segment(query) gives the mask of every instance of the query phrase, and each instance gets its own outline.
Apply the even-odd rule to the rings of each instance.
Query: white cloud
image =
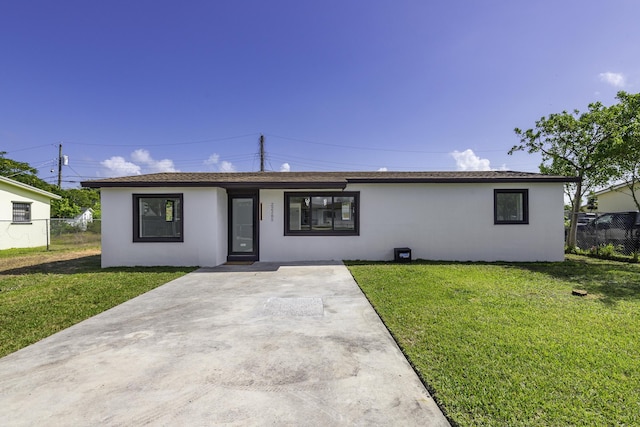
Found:
[[[283,163],[280,167],[280,172],[290,172],[291,168],[289,163]]]
[[[166,172],[178,172],[174,165],[173,161],[169,159],[157,160],[153,159],[148,151],[143,149],[139,149],[134,151],[131,155],[132,161],[143,164],[149,172],[153,173]]]
[[[142,149],[138,149],[131,153],[131,162],[120,156],[115,156],[100,162],[104,170],[99,174],[102,176],[114,177],[132,175],[139,175],[143,173],[174,172],[178,172],[172,160],[168,159],[158,160],[153,159],[149,151]]]
[[[115,177],[131,175],[141,175],[141,167],[133,163],[127,161],[122,157],[118,156],[114,156],[101,162],[100,162],[104,169],[104,174],[108,177]]]
[[[138,149],[131,153],[131,158],[134,162],[143,163],[148,163],[152,161],[149,151],[142,149]]]
[[[600,73],[599,76],[600,80],[615,87],[624,87],[626,82],[623,74],[610,72],[606,72],[604,73]]]
[[[235,172],[236,170],[234,165],[230,162],[226,161],[222,161],[220,164],[219,171],[222,172]]]
[[[475,155],[471,149],[468,149],[462,152],[456,151],[449,154],[454,158],[456,162],[456,166],[458,171],[487,171],[491,170],[490,163],[489,159],[483,159]]]
[[[384,172],[388,171],[387,167],[382,167],[377,170],[380,172]]]
[[[175,168],[173,161],[169,159],[164,159],[157,161],[153,160],[153,162],[149,164],[149,167],[152,172],[179,172],[179,170]]]
[[[212,153],[203,163],[204,165],[209,167],[211,171],[222,172],[236,172],[236,168],[231,162],[225,161],[220,161],[220,156],[216,153]]]
[[[220,156],[216,153],[215,153],[211,155],[210,155],[208,159],[204,161],[204,164],[208,166],[213,166],[217,164],[218,164]]]

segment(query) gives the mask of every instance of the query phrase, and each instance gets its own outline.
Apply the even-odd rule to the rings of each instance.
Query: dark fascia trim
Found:
[[[433,183],[437,184],[444,183],[459,183],[463,184],[474,183],[543,183],[548,182],[553,183],[580,182],[580,178],[574,177],[542,177],[538,178],[524,177],[512,177],[508,178],[389,178],[385,179],[379,178],[347,178],[349,184],[386,184],[409,183]]]
[[[576,177],[552,177],[542,176],[537,178],[527,177],[493,178],[347,178],[343,180],[335,181],[280,182],[213,182],[202,181],[196,182],[178,182],[174,181],[162,182],[121,181],[117,182],[83,181],[81,185],[87,188],[118,188],[131,187],[142,188],[165,187],[216,187],[230,189],[345,189],[348,184],[365,184],[432,183],[436,184],[445,183],[458,183],[462,184],[477,183],[561,183],[581,181]]]
[[[302,190],[307,189],[327,189],[325,188],[344,190],[348,184],[345,180],[338,182],[102,182],[81,182],[82,186],[88,188],[150,188],[165,187],[169,188],[174,187],[217,187],[230,190],[243,189],[280,189]]]
[[[338,181],[336,182],[274,182],[234,183],[220,183],[219,186],[226,189],[290,189],[296,190],[307,189],[336,189],[345,190],[348,181]]]
[[[347,183],[345,180],[339,182],[287,182],[244,182],[240,183],[216,182],[106,182],[102,183],[96,182],[81,182],[82,186],[88,188],[150,188],[165,187],[169,188],[174,187],[216,187],[233,190],[238,189],[335,189],[345,190]]]

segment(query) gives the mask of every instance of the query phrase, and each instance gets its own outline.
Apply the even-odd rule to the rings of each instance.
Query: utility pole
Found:
[[[57,185],[59,189],[61,189],[62,175],[62,166],[67,166],[68,164],[68,156],[64,156],[62,153],[62,143],[60,143],[59,146],[58,167]]]
[[[58,171],[57,184],[58,188],[61,189],[62,168],[63,163],[62,146],[62,145],[60,142],[59,147],[58,167]]]
[[[264,166],[265,157],[264,144],[264,135],[261,134],[260,137],[260,172],[264,172],[265,171]]]

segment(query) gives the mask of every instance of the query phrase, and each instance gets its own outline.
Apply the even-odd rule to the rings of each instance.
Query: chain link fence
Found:
[[[33,219],[27,223],[18,223],[8,220],[0,220],[0,250],[5,249],[20,248],[45,247],[50,250],[77,249],[96,247],[100,248],[101,238],[101,222],[98,218],[89,221],[72,218],[52,218],[50,219]]]
[[[576,238],[576,243],[579,248],[584,250],[595,251],[610,244],[616,252],[627,255],[636,254],[640,251],[640,213],[636,212],[616,212],[614,213],[597,213],[589,218],[586,222],[578,222]]]
[[[51,248],[81,248],[95,246],[100,246],[101,240],[101,222],[98,218],[90,221],[73,219],[53,218],[50,221]]]

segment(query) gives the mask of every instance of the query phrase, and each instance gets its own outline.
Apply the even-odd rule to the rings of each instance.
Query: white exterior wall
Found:
[[[358,259],[367,260],[392,260],[394,247],[411,247],[413,259],[468,261],[563,261],[564,254],[563,188],[561,183],[479,184],[375,184],[349,185],[344,191],[360,191],[360,236],[284,236],[284,192],[280,190],[262,190],[259,197],[263,207],[263,219],[260,223],[260,261],[285,261]],[[507,189],[529,189],[529,224],[523,225],[506,224],[494,225],[494,199],[493,192],[494,188]]]
[[[227,199],[225,190],[216,188],[170,188],[161,187],[157,188],[101,188],[102,224],[102,267],[119,266],[214,266],[226,262],[227,233],[226,229],[227,219]],[[183,193],[183,224],[184,242],[133,242],[133,203],[132,194],[165,194]]]
[[[50,199],[46,196],[17,187],[0,182],[0,250],[15,248],[37,247],[46,246],[49,240]],[[31,223],[12,223],[13,217],[13,202],[31,203]]]
[[[369,260],[392,260],[394,247],[410,247],[413,259],[465,261],[562,261],[564,257],[563,183],[478,184],[372,184],[350,185],[344,191],[360,191],[360,236],[284,236],[284,190],[261,190],[260,194],[259,255],[261,261],[299,261],[356,259]],[[217,188],[106,188],[102,188],[102,267],[167,265],[180,266],[215,266],[226,262],[228,239],[228,206],[226,190]],[[184,242],[133,242],[133,206],[132,197],[133,193],[142,194],[183,193]],[[529,224],[494,225],[494,193],[495,189],[529,189]]]
[[[638,209],[634,202],[630,189],[627,187],[624,187],[597,195],[598,205],[597,212],[614,212],[633,211],[637,211]],[[640,199],[640,188],[636,187],[636,194]]]

